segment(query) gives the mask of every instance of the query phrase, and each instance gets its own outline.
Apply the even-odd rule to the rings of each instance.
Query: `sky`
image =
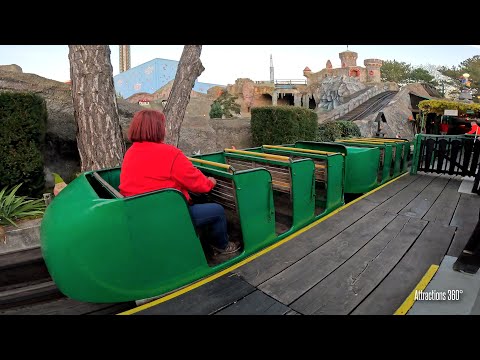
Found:
[[[237,78],[249,78],[255,81],[268,80],[270,76],[270,54],[273,58],[275,79],[303,79],[303,69],[307,66],[314,72],[322,70],[329,59],[334,67],[341,67],[338,53],[347,50],[347,45],[203,45],[201,59],[205,69],[197,81],[222,85],[233,84]],[[459,65],[462,61],[480,54],[480,45],[349,45],[348,49],[358,53],[357,65],[363,66],[363,59],[374,58],[385,60],[395,60],[417,66],[428,64],[447,66]],[[18,64],[25,73],[32,73],[58,81],[67,81],[69,78],[68,45],[0,45],[0,65]],[[183,45],[131,45],[131,68],[156,58],[179,60],[183,49]],[[113,76],[119,73],[119,45],[110,45]]]

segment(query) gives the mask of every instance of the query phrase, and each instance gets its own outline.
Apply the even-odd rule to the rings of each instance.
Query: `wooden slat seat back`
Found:
[[[235,186],[233,178],[222,177],[222,176],[215,174],[209,174],[207,175],[216,179],[216,186],[211,190],[209,194],[211,201],[218,203],[223,206],[237,212],[237,202],[236,197]],[[226,171],[230,173],[234,173],[236,169],[228,164],[218,163],[201,159],[198,159],[189,157],[189,160],[195,164],[202,165],[207,165]]]
[[[327,178],[327,171],[326,160],[323,160],[311,158],[307,155],[308,156],[296,155],[290,155],[290,156],[293,160],[304,159],[308,158],[309,159],[313,160],[313,161],[315,165],[315,175],[316,181],[323,182],[325,182]]]
[[[328,155],[335,154],[334,152],[320,151],[288,147],[268,145],[263,145],[262,147],[264,152],[269,153],[279,153],[275,151],[287,151],[289,152],[288,156],[294,160],[303,159],[310,159],[314,161],[315,167],[315,174],[316,180],[322,182],[326,182],[327,178],[327,161],[323,159],[320,159],[309,156],[309,154],[318,155]],[[294,155],[290,152],[296,152],[300,155]]]
[[[212,174],[208,175],[216,179],[216,186],[211,190],[210,195],[212,201],[217,203],[236,212],[237,210],[237,203],[236,198],[235,187],[233,179],[224,178],[220,176]]]
[[[315,205],[316,211],[321,210],[316,216],[321,216],[332,211],[340,206],[344,204],[343,185],[344,187],[344,170],[345,156],[342,152],[310,149],[306,149],[298,147],[271,145],[262,145],[262,150],[264,153],[288,156],[295,161],[306,160],[312,161],[314,166],[314,179]]]
[[[246,152],[246,151],[241,154],[251,153],[251,156],[259,156],[258,160],[250,158],[243,158],[233,157],[226,151],[225,156],[226,162],[238,171],[256,168],[264,168],[269,171],[272,177],[272,185],[274,190],[287,193],[291,193],[291,174],[288,159],[287,157],[277,157],[271,159],[280,160],[280,158],[287,158],[285,162],[286,166],[284,166],[268,163],[268,158],[264,157],[263,158],[261,153]]]

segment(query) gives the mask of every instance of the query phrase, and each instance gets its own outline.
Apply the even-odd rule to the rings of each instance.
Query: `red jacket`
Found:
[[[187,191],[199,193],[205,193],[210,191],[215,186],[201,171],[194,167],[190,160],[177,148],[171,145],[161,143],[145,142],[134,142],[132,146],[126,152],[121,169],[119,190],[122,195],[127,196],[131,196],[161,189],[168,188],[174,188],[180,190],[185,196],[190,203],[191,199]]]
[[[478,126],[476,122],[472,122],[471,125],[471,129],[468,133],[467,131],[467,134],[475,134],[477,131]]]

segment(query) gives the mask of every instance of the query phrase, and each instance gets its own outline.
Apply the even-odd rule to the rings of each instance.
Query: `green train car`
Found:
[[[380,151],[380,163],[378,175],[378,183],[382,184],[394,178],[407,171],[411,142],[405,139],[389,138],[354,138],[350,139],[337,140],[334,142],[349,146],[369,148],[378,148]]]
[[[193,164],[206,175],[216,178],[218,185],[207,195],[191,195],[196,200],[220,203],[226,211],[230,238],[241,243],[241,249],[234,257],[219,261],[209,251],[206,241],[208,234],[195,228],[191,219],[186,199],[179,190],[165,189],[125,198],[118,192],[120,167],[84,172],[68,185],[48,206],[41,224],[41,249],[50,275],[62,293],[73,299],[90,302],[121,302],[149,298],[170,292],[225,269],[288,236],[316,220],[330,213],[344,204],[344,192],[369,192],[376,184],[380,149],[352,147],[334,143],[298,142],[292,146],[265,145],[261,147],[240,150],[226,149],[221,152],[200,155],[190,158]]]
[[[351,194],[361,194],[369,191],[373,189],[377,186],[377,174],[380,162],[380,150],[376,148],[367,148],[348,146],[338,143],[304,141],[300,141],[293,144],[293,148],[341,153],[345,158],[345,167],[344,192]]]

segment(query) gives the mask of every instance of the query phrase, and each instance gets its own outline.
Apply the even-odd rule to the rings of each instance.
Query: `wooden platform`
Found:
[[[128,312],[141,315],[154,314],[206,314],[225,315],[248,314],[354,314],[393,314],[409,294],[432,264],[440,264],[446,254],[455,257],[460,254],[478,219],[480,204],[480,196],[457,192],[462,178],[442,175],[424,175],[404,176],[371,194],[271,251],[222,276],[168,300],[160,299]]]

